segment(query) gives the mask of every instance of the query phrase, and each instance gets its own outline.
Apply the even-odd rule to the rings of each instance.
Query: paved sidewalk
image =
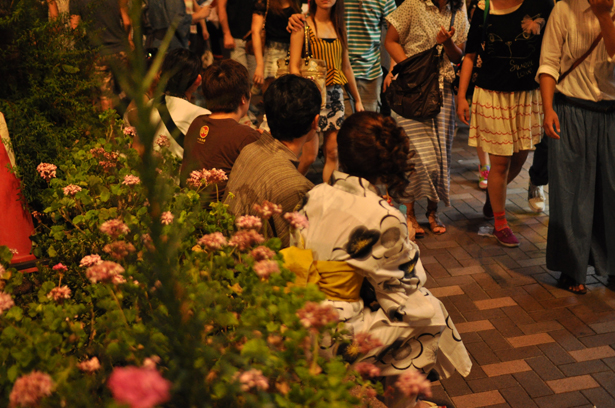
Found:
[[[506,209],[509,223],[522,244],[514,249],[502,247],[491,237],[478,236],[479,227],[493,225],[482,218],[482,209],[485,193],[477,187],[477,160],[474,148],[467,147],[467,131],[461,128],[453,147],[451,191],[452,207],[443,209],[441,218],[448,228],[447,234],[435,236],[428,231],[426,237],[419,240],[422,261],[428,274],[427,287],[444,302],[460,332],[474,364],[471,374],[465,379],[458,375],[434,385],[434,397],[453,402],[457,408],[491,407],[496,408],[556,408],[579,407],[615,408],[615,292],[604,286],[605,279],[591,275],[588,281],[588,295],[576,295],[556,287],[557,272],[547,271],[545,264],[545,255],[548,215],[531,213],[527,201],[528,170],[532,159],[531,155],[519,177],[509,185]],[[428,230],[424,212],[416,208],[418,220]]]

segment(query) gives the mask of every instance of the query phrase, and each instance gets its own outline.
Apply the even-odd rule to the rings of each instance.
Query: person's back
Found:
[[[70,0],[70,12],[71,16],[79,16],[81,20],[87,24],[87,32],[91,42],[95,46],[101,46],[100,55],[109,55],[127,51],[128,49],[128,36],[123,23],[119,0]]]
[[[248,126],[243,125],[238,122],[247,112],[250,102],[250,85],[247,69],[241,64],[233,60],[223,60],[212,65],[204,72],[202,89],[208,108],[213,112],[209,115],[201,115],[194,120],[186,134],[183,159],[180,177],[180,181],[183,185],[192,171],[211,168],[221,169],[229,174],[237,157],[245,146],[259,139],[260,133]],[[225,190],[226,182],[219,185],[219,193],[221,197]]]

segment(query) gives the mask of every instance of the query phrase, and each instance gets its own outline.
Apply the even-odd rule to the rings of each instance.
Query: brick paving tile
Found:
[[[469,322],[456,323],[456,327],[459,333],[477,332],[478,331],[493,330],[494,327],[489,320],[483,320],[479,321]]]
[[[544,333],[556,330],[559,330],[563,328],[561,324],[555,321],[544,321],[546,322],[541,322],[524,325],[519,325],[519,329],[525,334],[531,334]]]
[[[503,375],[495,377],[490,377],[479,379],[466,381],[474,393],[478,393],[483,392],[502,389],[516,386],[517,382],[515,378],[511,375]]]
[[[539,376],[533,371],[515,373],[514,377],[519,383],[523,387],[530,397],[535,398],[553,394],[553,392]]]
[[[440,286],[448,286],[459,285],[459,286],[473,283],[473,279],[472,276],[467,275],[463,275],[461,276],[457,276],[453,277],[449,276],[437,278],[436,279]]]
[[[578,363],[583,361],[601,359],[615,356],[615,350],[609,346],[600,346],[602,347],[588,348],[590,349],[572,351],[569,353]]]
[[[463,285],[462,289],[473,301],[489,299],[491,297],[476,283],[471,283],[469,284]]]
[[[527,371],[532,371],[532,368],[523,360],[515,360],[506,362],[487,365],[484,365],[481,367],[488,376],[491,377],[522,372]]]
[[[501,318],[491,319],[490,320],[493,325],[504,337],[513,337],[520,336],[524,334],[514,322],[507,316]]]
[[[599,346],[615,344],[615,332],[611,333],[608,333],[591,336],[585,337],[580,338],[580,341],[587,347],[597,347]]]
[[[578,350],[586,348],[587,347],[576,338],[576,337],[566,330],[560,330],[556,331],[553,331],[548,334],[567,351]]]
[[[515,337],[507,338],[508,342],[514,347],[523,347],[553,342],[556,341],[547,333],[539,333],[537,334],[533,334]]]
[[[557,343],[546,343],[538,346],[541,351],[550,359],[553,364],[557,365],[571,363],[575,362],[574,358]]]
[[[454,241],[451,240],[447,241],[441,241],[439,242],[435,241],[429,242],[424,244],[426,248],[431,249],[441,249],[458,247],[459,245]]]
[[[595,407],[600,408],[615,407],[615,400],[608,392],[601,388],[594,388],[590,389],[581,391],[582,393]]]
[[[446,269],[446,268],[441,265],[438,263],[432,263],[434,264],[430,264],[424,265],[425,270],[432,276],[437,280],[441,278],[449,277],[450,275]]]
[[[500,309],[488,309],[490,310],[476,311],[467,311],[463,312],[464,318],[468,321],[484,320],[488,319],[489,320],[499,318],[506,317],[505,313]]]
[[[612,371],[605,363],[600,360],[591,360],[587,361],[557,366],[566,376],[576,376],[601,372],[608,371]]]
[[[534,403],[532,399],[525,391],[521,386],[515,386],[517,387],[507,388],[500,391],[503,396],[512,408],[537,408],[538,406]]]
[[[461,335],[461,337],[465,345],[478,342],[483,342],[482,338],[475,332],[469,332]],[[458,327],[458,324],[455,325]]]
[[[552,299],[553,297],[554,296],[541,285],[539,284],[533,284],[531,285],[527,285],[522,288],[535,299],[538,300]]]
[[[463,260],[472,259],[472,257],[465,249],[463,244],[459,244],[462,245],[457,247],[448,248],[448,252],[453,256],[455,257],[455,259],[459,261]]]
[[[450,296],[449,298],[450,300],[460,312],[473,311],[478,310],[476,306],[474,301],[468,296],[464,294],[465,295]]]
[[[577,391],[568,393],[551,395],[534,399],[534,402],[537,403],[540,408],[565,408],[580,407],[590,402],[588,400],[581,392]]]
[[[461,288],[461,287],[457,285],[452,285],[454,286],[439,287],[435,288],[430,288],[430,290],[435,297],[439,298],[449,296],[464,294],[464,292]]]
[[[491,330],[489,331],[483,331],[478,334],[482,337],[489,348],[497,353],[500,350],[504,350],[512,348],[511,344],[496,330]]]
[[[453,397],[465,395],[472,394],[472,391],[464,379],[460,374],[456,372],[450,378],[444,379],[440,381],[449,396]]]
[[[484,268],[480,265],[476,265],[476,266],[448,268],[448,272],[453,276],[467,275],[471,275],[484,272]]]
[[[525,324],[530,324],[535,322],[528,313],[519,306],[514,306],[512,307],[508,307],[502,309],[506,315],[510,317],[516,324],[520,325]]]
[[[561,371],[546,358],[541,356],[542,357],[538,357],[527,359],[526,361],[532,368],[542,379],[546,381],[551,380],[561,379],[565,377]]]
[[[464,344],[469,352],[476,360],[481,366],[483,365],[496,363],[501,362],[495,353],[488,348],[484,342],[476,342],[478,343]]]
[[[615,398],[615,373],[611,372],[604,372],[600,373],[596,373],[592,375],[600,384],[606,390]]]
[[[592,376],[588,375],[581,375],[583,376],[570,377],[562,379],[556,380],[546,381],[547,385],[557,394],[568,392],[583,390],[592,388],[596,388],[601,387]]]
[[[613,370],[615,370],[615,358],[609,358],[601,360],[606,364]]]
[[[564,319],[557,319],[562,325],[565,328],[570,332],[577,337],[589,336],[595,334],[593,330],[581,320],[577,316],[573,315]]]
[[[474,302],[476,306],[479,310],[483,310],[492,309],[510,306],[515,306],[518,304],[510,297],[504,297],[502,298],[476,301]]]
[[[452,399],[455,404],[457,408],[475,408],[491,406],[498,404],[506,403],[505,399],[502,396],[499,391],[490,391],[479,393],[463,396],[453,397]]]
[[[538,301],[530,295],[524,292],[522,293],[512,295],[513,300],[521,307],[526,311],[544,310],[544,306]]]
[[[508,361],[538,357],[543,355],[542,351],[536,346],[531,346],[527,347],[513,348],[506,350],[498,350],[497,353],[498,358],[503,362]]]

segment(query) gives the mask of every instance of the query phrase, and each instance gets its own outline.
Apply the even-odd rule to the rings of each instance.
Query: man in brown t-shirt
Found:
[[[183,186],[191,172],[197,170],[217,168],[224,170],[228,176],[235,161],[244,147],[260,138],[260,133],[248,126],[242,125],[237,122],[247,113],[250,103],[250,89],[248,71],[244,66],[233,60],[225,60],[215,63],[206,69],[203,74],[202,90],[208,107],[212,114],[198,116],[192,123],[185,137],[184,152],[180,175],[180,180]],[[224,194],[226,183],[218,184],[220,198]]]

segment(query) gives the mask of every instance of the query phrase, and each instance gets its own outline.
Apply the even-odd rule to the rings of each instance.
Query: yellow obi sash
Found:
[[[279,251],[283,254],[285,262],[284,266],[296,274],[295,285],[304,287],[309,283],[317,284],[328,300],[354,302],[360,300],[360,292],[364,277],[358,274],[354,267],[343,261],[314,261],[312,250],[294,247],[290,247]]]

